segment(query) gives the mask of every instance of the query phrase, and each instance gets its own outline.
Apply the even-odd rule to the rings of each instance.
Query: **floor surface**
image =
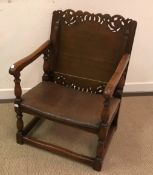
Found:
[[[102,172],[97,172],[88,166],[48,152],[25,144],[23,146],[16,144],[15,138],[16,128],[16,119],[12,104],[8,103],[0,104],[0,175],[75,175],[94,175],[98,174],[107,175],[153,175],[153,97],[149,96],[142,97],[124,97],[122,102],[118,125],[118,129],[115,134],[109,148],[104,161]],[[62,145],[77,152],[85,153],[89,155],[95,155],[95,150],[97,138],[91,134],[87,134],[86,132],[45,121],[41,126],[38,126],[36,131],[33,135],[48,141]],[[27,122],[31,117],[25,114],[25,122]]]

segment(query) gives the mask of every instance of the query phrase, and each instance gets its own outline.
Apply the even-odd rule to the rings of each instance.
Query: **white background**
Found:
[[[112,15],[117,14],[121,14],[126,18],[130,18],[135,19],[138,23],[136,35],[133,48],[127,79],[126,84],[125,91],[153,91],[153,9],[153,0],[127,0],[129,1],[117,0],[114,1],[110,0],[96,0],[92,1],[86,0],[14,0],[10,3],[6,0],[0,0],[0,99],[9,98],[14,97],[13,92],[14,83],[13,82],[13,77],[8,74],[8,70],[11,65],[16,61],[21,58],[28,55],[48,39],[49,39],[52,14],[52,10],[60,9],[64,10],[70,8],[76,10],[80,10],[92,12],[97,13],[108,13]],[[41,56],[38,60],[33,63],[22,72],[22,86],[25,91],[41,81],[42,72],[42,65],[43,61]]]

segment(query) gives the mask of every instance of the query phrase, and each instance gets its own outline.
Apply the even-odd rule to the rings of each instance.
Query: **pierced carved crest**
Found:
[[[68,9],[70,10],[61,11],[61,10],[55,12],[57,13],[61,16],[60,17],[64,23],[65,24],[70,27],[74,25],[75,24],[81,23],[87,21],[95,22],[101,25],[106,24],[110,30],[110,31],[115,32],[117,32],[124,29],[126,25],[127,25],[133,20],[129,19],[126,19],[120,15],[117,15],[111,16],[108,14],[104,14],[104,15],[99,13],[97,14],[92,13],[92,14],[88,12],[76,11],[76,12],[72,10]]]

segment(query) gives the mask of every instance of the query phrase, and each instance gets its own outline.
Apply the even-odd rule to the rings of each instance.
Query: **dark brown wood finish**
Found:
[[[45,51],[49,46],[50,42],[49,40],[47,41],[34,52],[28,56],[20,60],[15,63],[10,67],[9,72],[11,75],[16,75],[20,72],[28,65],[38,58],[41,54],[45,53]]]
[[[12,65],[9,71],[9,73],[15,77],[15,110],[17,114],[17,143],[21,144],[25,143],[72,158],[92,166],[95,170],[100,171],[102,167],[103,160],[114,132],[117,128],[117,124],[123,89],[125,82],[135,33],[137,22],[130,19],[126,19],[119,15],[111,16],[107,14],[93,14],[86,12],[69,10],[63,11],[58,10],[53,12],[53,15],[50,40],[46,42],[39,48],[35,52]],[[27,135],[33,127],[37,124],[40,119],[45,119],[71,126],[96,134],[98,137],[98,143],[95,157],[93,158],[76,153],[64,148],[38,140]],[[43,81],[22,96],[22,89],[20,83],[20,72],[42,54],[44,55],[44,63],[43,67],[44,73],[42,79]],[[28,113],[36,116],[25,128],[22,118],[24,113]]]
[[[112,97],[116,88],[119,83],[124,72],[125,71],[128,64],[129,63],[130,55],[123,55],[123,56],[120,61],[114,73],[111,78],[107,84],[105,89],[104,92],[104,97],[107,99]],[[120,84],[119,86],[121,87],[122,85]]]
[[[23,136],[28,134],[31,130],[40,120],[40,118],[39,117],[35,117],[23,128],[22,133]]]
[[[125,53],[126,45],[128,38],[127,39],[129,29],[129,25],[132,21],[128,19],[126,20],[122,17],[118,15],[113,16],[97,14],[95,15],[87,12],[83,12],[79,11],[75,13],[75,12],[71,10],[63,11],[56,11],[55,14],[56,18],[60,20],[60,30],[59,34],[60,36],[59,45],[59,49],[58,58],[56,62],[56,71],[67,75],[71,75],[70,80],[73,80],[73,76],[86,79],[93,80],[97,80],[102,82],[100,83],[104,83],[108,81],[112,75],[123,53]],[[88,65],[85,70],[85,65]],[[88,81],[88,87],[90,84]]]
[[[34,138],[27,137],[23,137],[23,139],[25,142],[26,143],[30,144],[37,147],[42,148],[49,151],[53,152],[57,154],[60,154],[66,156],[70,158],[72,158],[78,161],[80,161],[87,164],[92,165],[94,160],[94,158],[82,155],[69,150],[55,145],[47,143],[48,142],[41,141]]]

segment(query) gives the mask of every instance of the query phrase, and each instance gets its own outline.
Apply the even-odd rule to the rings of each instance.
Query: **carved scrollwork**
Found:
[[[72,88],[72,89],[88,93],[102,94],[104,90],[106,84],[105,83],[101,83],[95,87],[90,87],[92,86],[87,87],[83,87],[79,86],[75,83],[74,82],[72,83],[71,81],[71,83],[62,75],[57,75],[54,80],[54,83],[62,85],[68,88]]]
[[[88,12],[76,11],[76,12],[72,10],[68,9],[70,10],[60,11],[56,11],[60,16],[61,17],[61,21],[65,24],[70,27],[71,26],[75,24],[76,24],[87,21],[95,22],[101,25],[105,23],[112,32],[117,32],[121,30],[133,20],[129,19],[126,19],[123,17],[119,15],[110,16],[109,14],[105,14],[103,15],[99,13],[97,14],[92,13],[92,14]]]

